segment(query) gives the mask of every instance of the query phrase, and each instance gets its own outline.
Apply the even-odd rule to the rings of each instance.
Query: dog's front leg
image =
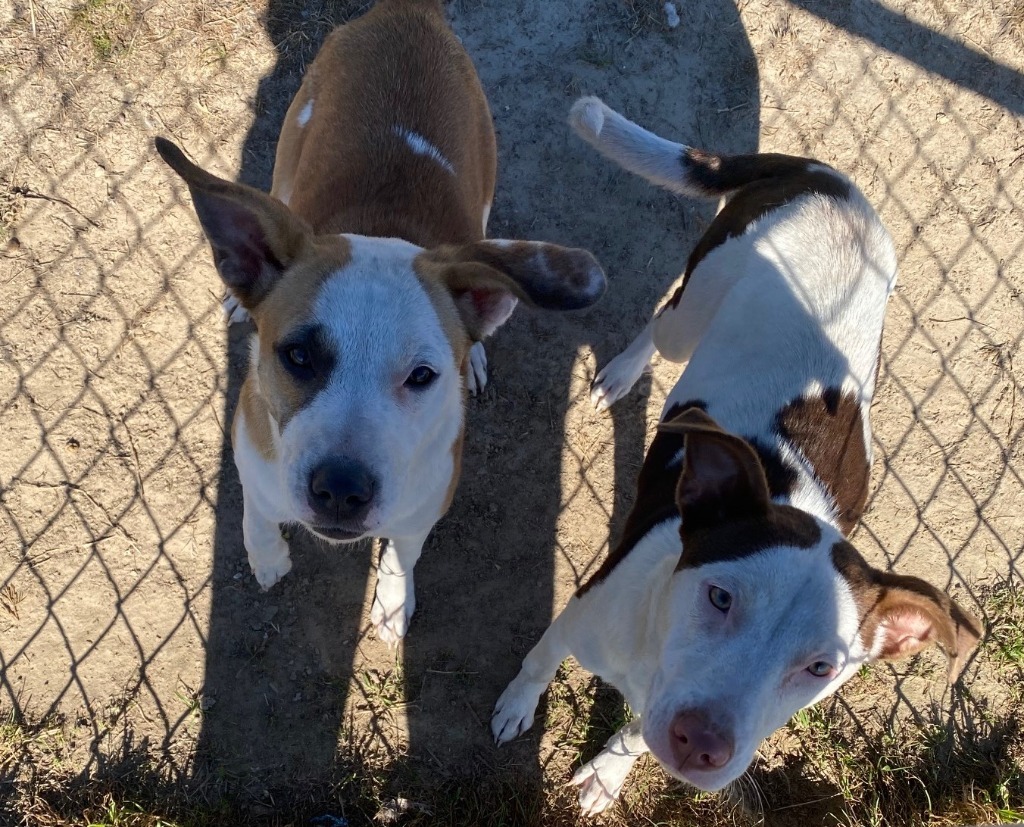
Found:
[[[268,590],[290,571],[291,563],[288,544],[282,536],[279,523],[265,516],[247,487],[243,484],[243,538],[250,566],[259,584],[264,591]]]
[[[571,783],[580,787],[579,801],[585,815],[595,815],[603,811],[617,799],[626,778],[637,759],[649,750],[642,736],[642,721],[638,718],[625,725],[612,736],[598,755],[575,773]]]
[[[653,340],[654,322],[653,319],[627,348],[604,367],[595,378],[591,391],[591,403],[599,410],[605,410],[629,392],[648,366],[656,351]]]
[[[540,640],[524,659],[520,672],[504,691],[497,702],[491,720],[492,733],[498,745],[513,739],[531,727],[540,696],[553,678],[560,664],[571,653],[562,636],[563,612],[544,633]]]
[[[378,566],[378,579],[370,619],[376,627],[378,638],[394,647],[405,635],[415,608],[413,569],[420,555],[428,533],[410,538],[391,539],[387,541]]]

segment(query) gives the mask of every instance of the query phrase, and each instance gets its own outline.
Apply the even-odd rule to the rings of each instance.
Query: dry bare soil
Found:
[[[992,633],[961,685],[947,690],[938,656],[867,670],[821,709],[801,715],[769,742],[745,790],[747,809],[670,784],[651,761],[638,767],[609,823],[706,823],[759,817],[772,824],[966,822],[1019,818],[1024,806],[1021,730],[1024,358],[1019,356],[1024,320],[1024,7],[1019,0],[711,0],[678,4],[682,24],[670,30],[660,4],[646,0],[454,0],[447,11],[478,67],[499,132],[500,174],[490,233],[590,247],[607,268],[611,289],[597,308],[562,318],[521,310],[488,346],[493,384],[470,405],[463,479],[452,511],[438,526],[417,569],[419,607],[407,641],[396,655],[375,639],[367,624],[375,555],[370,546],[331,550],[298,533],[291,541],[295,570],[268,594],[259,592],[242,549],[240,489],[226,436],[246,356],[245,330],[226,328],[218,303],[220,288],[186,194],[151,148],[154,135],[173,136],[207,168],[267,188],[277,132],[292,92],[326,32],[364,7],[350,0],[85,0],[0,1],[0,657],[0,822],[154,824],[156,815],[186,823],[307,823],[316,815],[382,823],[574,824],[573,794],[563,784],[627,715],[617,694],[567,662],[528,737],[496,750],[485,726],[495,698],[578,582],[601,561],[632,503],[634,478],[677,367],[663,363],[608,415],[595,414],[586,396],[593,376],[642,326],[711,216],[714,206],[673,198],[605,162],[570,134],[564,118],[576,95],[592,92],[663,135],[717,151],[769,150],[813,155],[849,173],[881,212],[901,253],[900,283],[889,308],[874,423],[876,445],[870,509],[853,539],[873,562],[929,578],[986,616]]]

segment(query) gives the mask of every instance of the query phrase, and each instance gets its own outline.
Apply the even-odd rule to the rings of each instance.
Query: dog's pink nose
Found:
[[[723,767],[733,755],[733,745],[731,740],[713,731],[702,716],[693,712],[685,712],[677,715],[670,725],[670,745],[679,770],[708,771]]]

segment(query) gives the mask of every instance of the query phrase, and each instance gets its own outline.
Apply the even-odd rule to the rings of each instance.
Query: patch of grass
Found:
[[[633,717],[619,693],[612,687],[596,678],[587,679],[578,670],[573,674],[563,664],[548,691],[544,730],[555,732],[560,748],[574,750],[576,762],[589,760],[601,750],[608,739]]]
[[[86,827],[177,827],[178,823],[171,821],[146,813],[144,808],[136,804],[119,802],[111,796],[108,796],[102,807],[98,808],[98,812],[87,814],[86,821]]]
[[[342,739],[332,777],[317,785],[283,782],[268,791],[250,777],[195,765],[187,778],[169,763],[156,762],[144,744],[105,761],[103,773],[83,781],[61,763],[66,738],[60,720],[29,727],[10,714],[0,719],[0,773],[16,781],[10,805],[0,799],[0,822],[39,827],[208,827],[237,824],[299,825],[325,815],[346,818],[348,825],[474,825],[568,827],[591,823],[580,817],[575,789],[565,783],[581,760],[590,760],[631,716],[618,692],[574,667],[564,664],[546,697],[545,729],[558,747],[539,773],[518,765],[492,765],[487,754],[472,777],[444,777],[405,757],[364,751],[357,740]],[[1024,712],[1017,701],[998,708],[974,697],[968,683],[954,688],[948,710],[925,708],[915,720],[891,720],[891,703],[880,704],[876,717],[853,717],[839,697],[795,715],[784,735],[791,743],[780,766],[755,768],[728,794],[704,795],[672,780],[650,756],[637,761],[618,804],[602,816],[601,824],[622,827],[640,824],[666,825],[803,827],[808,824],[890,827],[994,823],[1024,820]],[[1004,584],[982,595],[990,632],[971,679],[1001,687],[1003,696],[1020,697],[1024,594],[1015,584]],[[384,715],[406,703],[403,672],[398,668],[364,671],[358,678],[369,709]],[[883,692],[884,670],[873,670],[847,691]],[[185,692],[180,701],[195,707],[195,693]]]
[[[124,0],[88,0],[75,11],[72,17],[71,31],[87,41],[94,59],[101,62],[109,62],[125,55],[129,52],[138,21],[138,16],[129,3]]]
[[[625,10],[627,27],[631,35],[635,36],[646,32],[666,29],[666,16],[664,10],[664,0],[621,0]],[[689,3],[676,1],[676,7],[681,13],[685,13]]]
[[[1005,584],[992,590],[986,601],[986,613],[990,619],[989,628],[989,638],[985,648],[995,660],[1006,666],[1024,669],[1024,589],[1016,588],[1009,584]]]
[[[371,669],[363,670],[359,676],[359,682],[368,705],[376,712],[387,712],[405,704],[403,670],[398,666],[388,670]]]

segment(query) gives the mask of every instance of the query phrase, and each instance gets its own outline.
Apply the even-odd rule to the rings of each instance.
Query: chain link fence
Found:
[[[247,353],[245,330],[225,327],[216,276],[186,195],[151,150],[154,135],[173,137],[210,170],[268,189],[274,144],[287,103],[327,30],[368,6],[362,2],[193,0],[143,4],[125,0],[18,0],[2,6],[0,46],[0,503],[0,713],[32,734],[33,746],[0,747],[4,797],[44,765],[95,777],[130,755],[155,757],[181,778],[212,777],[217,788],[243,788],[263,807],[268,785],[325,776],[341,754],[408,762],[444,776],[481,764],[500,772],[542,761],[534,776],[561,781],[557,733],[493,753],[482,722],[521,658],[623,524],[645,444],[679,368],[664,363],[607,417],[594,413],[587,398],[592,375],[639,331],[711,216],[710,207],[673,198],[607,165],[570,136],[563,120],[575,95],[595,94],[661,134],[718,151],[771,150],[813,155],[849,173],[884,217],[901,255],[900,285],[890,304],[874,422],[876,449],[870,508],[854,540],[872,561],[928,578],[998,625],[987,597],[1020,580],[1024,549],[1024,404],[1019,355],[1024,326],[1024,7],[1018,2],[727,0],[677,5],[681,24],[671,28],[661,3],[454,0],[448,12],[479,68],[499,132],[500,178],[490,235],[544,239],[594,249],[612,283],[601,307],[562,319],[521,312],[490,346],[493,386],[470,406],[464,477],[452,512],[438,527],[417,570],[421,606],[400,659],[368,636],[365,602],[374,582],[370,547],[342,553],[293,537],[294,573],[268,594],[260,594],[248,571],[241,539],[241,497],[227,436]],[[890,669],[843,693],[841,708],[874,739],[870,720],[927,717],[938,696],[935,662]],[[962,720],[1004,720],[1020,700],[982,654],[961,703]]]

